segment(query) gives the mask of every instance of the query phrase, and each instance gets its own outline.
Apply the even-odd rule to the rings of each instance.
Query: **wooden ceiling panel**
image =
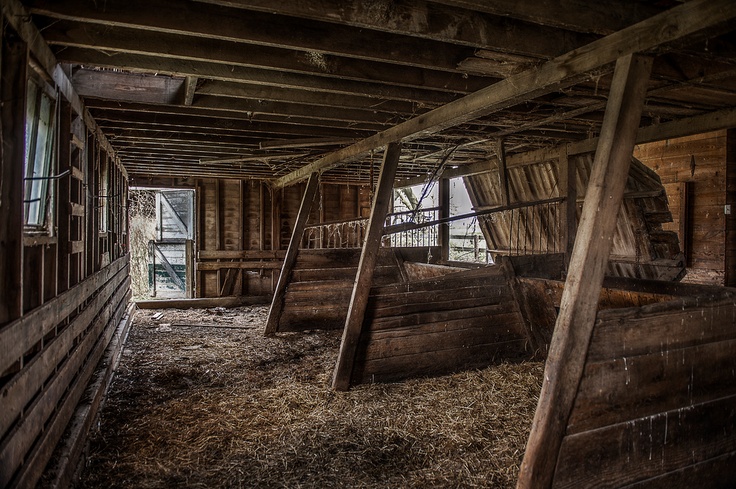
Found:
[[[644,51],[656,58],[641,125],[700,118],[716,110],[736,106],[736,44],[733,32],[734,4],[726,0],[614,0],[592,4],[583,0],[492,0],[394,0],[371,2],[360,0],[176,0],[66,0],[21,0],[40,35],[60,62],[67,64],[76,90],[132,175],[176,176],[177,164],[189,175],[271,179],[277,185],[292,184],[316,168],[325,178],[365,180],[370,173],[370,161],[386,143],[403,138],[406,148],[398,170],[402,178],[421,178],[422,172],[431,172],[449,148],[457,167],[493,157],[492,146],[503,137],[509,155],[570,141],[577,142],[597,136],[608,94],[612,62],[623,53]]]

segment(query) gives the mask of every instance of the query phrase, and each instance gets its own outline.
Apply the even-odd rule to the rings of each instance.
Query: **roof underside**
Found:
[[[503,80],[678,5],[677,1],[616,0],[603,2],[581,0],[518,2],[514,0],[322,0],[307,2],[280,0],[127,0],[83,1],[23,0],[34,22],[60,62],[68,65],[72,83],[124,164],[134,184],[144,184],[152,177],[193,177],[279,178],[330,153]],[[405,142],[398,176],[417,178],[434,172],[440,164],[461,166],[495,157],[501,137],[508,155],[598,136],[613,69],[610,63],[557,85],[538,90],[474,119],[415,135]],[[733,22],[724,22],[698,35],[658,47],[641,125],[654,125],[736,106],[736,39]],[[325,181],[366,181],[380,162],[380,147],[324,171]]]

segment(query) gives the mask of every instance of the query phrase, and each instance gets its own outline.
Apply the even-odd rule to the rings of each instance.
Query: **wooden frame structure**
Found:
[[[128,185],[196,188],[195,294],[199,303],[241,303],[242,295],[272,299],[265,334],[283,331],[292,297],[335,286],[342,303],[320,317],[344,331],[332,385],[340,391],[368,378],[399,379],[390,368],[413,374],[433,373],[422,363],[393,362],[395,349],[413,349],[413,361],[427,349],[447,369],[460,368],[456,353],[469,348],[485,361],[548,355],[544,384],[518,487],[553,487],[597,482],[590,469],[571,469],[576,454],[593,454],[607,461],[603,476],[614,485],[693,481],[707,467],[726,479],[736,450],[729,374],[723,372],[699,391],[687,382],[685,370],[658,363],[650,339],[620,324],[688,319],[694,326],[677,329],[669,342],[699,376],[710,367],[733,371],[733,290],[687,289],[655,293],[639,282],[617,291],[604,276],[635,144],[736,127],[732,38],[736,7],[732,0],[692,0],[664,9],[658,2],[614,0],[594,11],[582,2],[483,2],[472,0],[409,0],[366,9],[360,0],[320,2],[317,10],[292,1],[205,0],[200,2],[110,0],[102,7],[89,1],[0,0],[3,15],[0,67],[0,172],[0,398],[0,487],[34,486],[66,430],[71,440],[54,476],[60,485],[69,479],[127,332],[130,291],[127,212]],[[448,260],[450,209],[450,178],[498,175],[498,201],[475,197],[474,217],[554,200],[562,247],[540,257],[513,257],[499,267],[458,272],[435,263]],[[654,423],[688,405],[694,406],[673,456],[662,455],[660,470],[637,458],[641,471],[630,477],[621,475],[622,443],[613,455],[587,450],[586,444],[605,431],[636,438],[623,424]],[[414,223],[385,228],[393,187],[423,182],[440,181],[439,244],[409,252],[382,247],[385,234],[426,225]],[[40,82],[56,108],[53,170],[47,175],[30,175],[25,157],[26,92],[29,76]],[[300,251],[307,225],[368,218],[366,228],[352,234],[361,249]],[[630,353],[638,364],[667,370],[676,393],[670,400],[642,366],[636,382],[655,399],[656,411],[645,410],[619,386]],[[725,210],[735,203],[733,160],[724,161],[722,230],[724,283],[734,284],[733,213]],[[515,202],[514,173],[529,170],[528,187],[546,185],[532,179],[532,165],[555,160],[557,195]],[[25,227],[23,181],[49,178],[45,226]],[[579,223],[576,157],[596,153]],[[606,419],[592,385],[602,382],[627,413]],[[722,444],[700,443],[694,433],[711,414],[725,431]],[[685,198],[677,216],[681,234],[690,236],[689,207],[698,205]],[[605,357],[605,344],[636,335],[636,344]],[[294,277],[324,278],[326,271],[301,267],[304,263],[325,265],[331,280],[318,285]],[[429,305],[449,285],[457,304]],[[454,345],[454,354],[438,355],[430,339]],[[683,186],[686,198],[700,164],[691,154],[690,180]],[[79,403],[89,383],[95,387],[90,403]],[[655,208],[649,213],[665,221],[670,211]],[[725,154],[736,154],[732,129]],[[377,184],[373,158],[383,156]],[[536,282],[526,274],[529,269],[545,272]],[[492,316],[506,331],[487,328]],[[667,444],[652,434],[651,449]],[[607,310],[606,303],[633,307]],[[693,461],[683,455],[692,445]]]

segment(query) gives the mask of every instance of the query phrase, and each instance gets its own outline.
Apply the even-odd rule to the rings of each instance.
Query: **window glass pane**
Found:
[[[29,86],[26,127],[26,166],[25,170],[26,180],[25,190],[26,216],[26,225],[39,227],[44,225],[49,186],[49,178],[53,157],[54,141],[55,103],[53,99],[41,91],[32,81]]]

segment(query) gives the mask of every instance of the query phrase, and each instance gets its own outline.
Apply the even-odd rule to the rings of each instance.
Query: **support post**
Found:
[[[577,191],[576,182],[577,174],[575,162],[569,159],[567,143],[560,146],[559,163],[559,187],[561,196],[565,197],[565,201],[561,205],[560,221],[561,237],[561,250],[565,257],[565,267],[568,269],[574,245],[577,226]]]
[[[441,219],[445,219],[450,217],[450,180],[446,178],[441,178],[439,182],[439,202],[440,206],[439,217]],[[441,261],[445,261],[449,260],[450,250],[450,223],[439,224],[438,234],[441,251],[440,257]]]
[[[502,189],[502,204],[507,206],[510,205],[510,194],[508,172],[505,154],[505,150],[504,139],[499,138],[496,144],[498,160],[498,172]]]
[[[287,286],[290,279],[291,273],[296,261],[298,252],[304,231],[307,219],[311,210],[313,201],[319,186],[319,174],[315,172],[310,176],[305,190],[296,221],[274,293],[272,302],[266,324],[265,335],[272,335],[277,331],[279,322],[283,309],[284,298]]]
[[[356,351],[362,328],[376,262],[383,235],[383,228],[392,198],[393,186],[400,155],[401,148],[398,143],[390,143],[386,149],[379,176],[379,181],[368,224],[367,233],[363,247],[354,284],[337,362],[333,376],[332,388],[343,391],[349,388]]]
[[[0,61],[0,95],[3,102],[0,109],[0,182],[0,326],[22,316],[23,232],[24,209],[23,200],[23,176],[25,148],[26,85],[27,81],[28,51],[26,43],[7,25],[2,28],[2,51]]]
[[[545,369],[543,384],[517,485],[518,488],[546,488],[551,486],[560,449],[582,374],[596,315],[599,296],[622,200],[652,64],[651,58],[628,55],[620,58],[617,62],[579,227],[561,302],[560,312],[556,324]]]
[[[684,266],[689,266],[692,260],[691,245],[691,223],[690,219],[691,213],[691,199],[693,182],[689,181],[685,181],[681,183],[680,192],[679,225],[679,231],[680,245],[684,261]]]

